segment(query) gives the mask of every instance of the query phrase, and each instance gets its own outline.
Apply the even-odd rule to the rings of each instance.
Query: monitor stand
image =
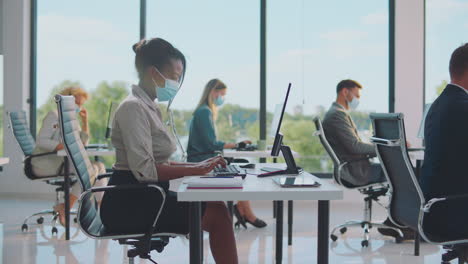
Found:
[[[283,170],[276,168],[268,168],[266,167],[261,169],[262,171],[266,171],[266,173],[258,175],[258,177],[267,177],[271,176],[287,174],[292,175],[298,175],[299,171],[297,167],[291,150],[289,146],[283,145],[282,144],[280,149],[287,165],[287,169]]]

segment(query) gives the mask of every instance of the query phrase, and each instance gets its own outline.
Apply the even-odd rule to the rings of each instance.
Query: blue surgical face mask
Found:
[[[155,85],[156,93],[159,102],[163,102],[173,100],[179,90],[180,84],[179,82],[169,79],[165,78],[160,71],[156,69],[159,73],[164,79],[165,83],[164,87],[159,87],[155,81],[156,80],[152,79]]]
[[[80,108],[76,103],[76,105],[75,109],[76,113],[78,113],[82,110]]]
[[[348,106],[349,106],[351,110],[356,110],[359,104],[359,99],[355,97],[352,97],[354,98],[350,101],[348,101]]]
[[[220,106],[224,104],[224,96],[218,96],[214,101],[214,102],[216,106]]]

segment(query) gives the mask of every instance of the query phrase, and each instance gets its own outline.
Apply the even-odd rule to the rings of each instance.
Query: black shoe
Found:
[[[253,222],[252,222],[247,219],[245,219],[247,222],[257,228],[263,228],[267,226],[267,224],[262,220],[258,218],[255,218],[257,219]]]
[[[247,229],[247,227],[245,219],[240,213],[237,207],[237,204],[233,206],[233,211],[235,216],[237,220],[234,225],[235,225],[235,228],[239,228],[240,224],[241,225],[246,229]]]
[[[382,224],[386,225],[390,227],[397,228],[403,233],[403,237],[401,238],[398,232],[392,229],[388,228],[379,228],[377,229],[379,233],[385,236],[390,236],[396,238],[394,239],[410,240],[414,240],[415,238],[415,231],[409,228],[401,228],[397,226],[387,218]]]

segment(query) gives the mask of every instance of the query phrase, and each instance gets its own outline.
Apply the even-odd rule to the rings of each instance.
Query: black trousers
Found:
[[[152,226],[152,221],[160,208],[161,200],[160,195],[154,193],[154,191],[130,190],[125,191],[107,192],[104,196],[101,205],[100,215],[104,226],[108,231],[113,232],[143,233],[148,232],[148,228]],[[162,187],[166,193],[166,197],[165,204],[156,225],[156,233],[166,233],[189,234],[189,204],[185,202],[177,202],[177,193],[168,190],[170,186],[168,182],[154,183]],[[114,171],[107,185],[140,184],[130,171]]]

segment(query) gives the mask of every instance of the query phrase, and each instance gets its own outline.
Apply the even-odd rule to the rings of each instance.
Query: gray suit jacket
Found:
[[[342,161],[348,161],[359,160],[361,161],[352,162],[344,168],[341,175],[342,179],[353,185],[360,186],[365,185],[369,183],[369,177],[371,173],[371,164],[368,158],[376,156],[375,148],[373,144],[363,142],[359,136],[354,122],[349,114],[341,104],[334,102],[326,114],[323,121],[323,128],[328,141],[338,157]]]

